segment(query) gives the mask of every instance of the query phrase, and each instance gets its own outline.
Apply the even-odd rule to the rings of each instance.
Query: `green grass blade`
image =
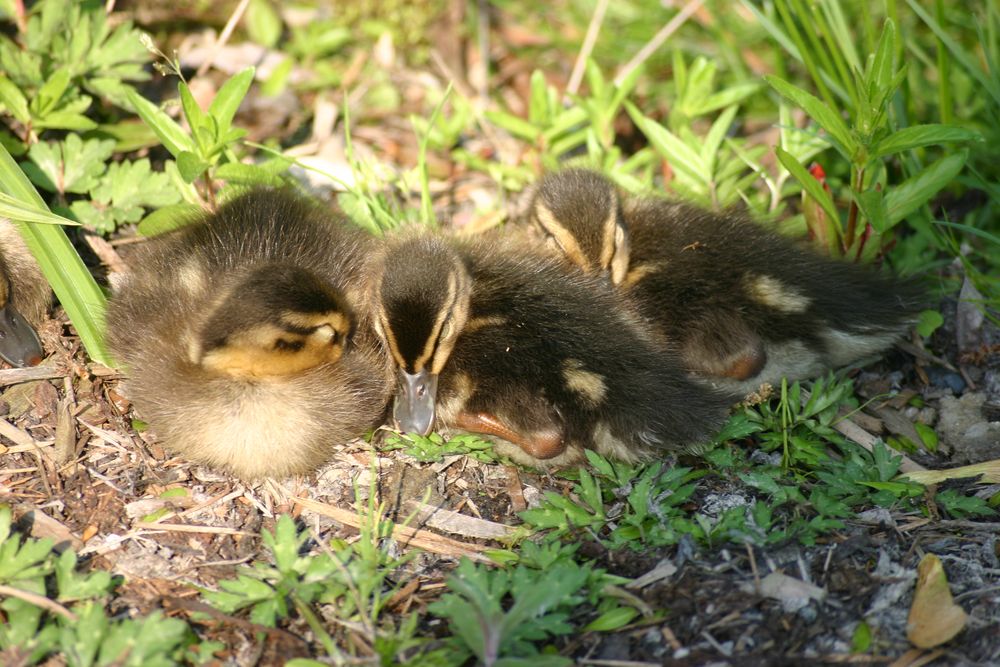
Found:
[[[907,4],[934,33],[940,41],[948,50],[954,58],[990,95],[996,104],[1000,105],[1000,84],[994,79],[988,76],[977,63],[973,55],[965,51],[942,27],[926,10],[913,0],[907,0]]]
[[[27,215],[12,218],[78,333],[90,357],[100,363],[110,366],[115,365],[104,345],[103,330],[104,312],[106,300],[103,293],[86,268],[61,227],[50,224],[36,224],[24,221]],[[29,208],[34,207],[40,216],[48,212],[47,206],[6,149],[0,144],[0,190]]]

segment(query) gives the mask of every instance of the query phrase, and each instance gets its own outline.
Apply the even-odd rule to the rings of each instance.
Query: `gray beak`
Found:
[[[429,373],[426,369],[415,374],[411,374],[400,368],[398,372],[398,386],[393,411],[393,417],[400,431],[422,435],[428,435],[433,427],[435,412],[435,399],[438,379],[437,375]]]
[[[0,309],[0,356],[7,362],[16,367],[34,366],[41,362],[43,354],[41,343],[35,331],[9,302],[8,304]]]

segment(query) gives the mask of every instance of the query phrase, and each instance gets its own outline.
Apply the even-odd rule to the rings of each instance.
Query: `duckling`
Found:
[[[39,267],[18,231],[9,220],[0,219],[0,358],[16,367],[34,366],[42,361],[43,350],[34,327],[43,320],[51,301],[51,290]]]
[[[389,396],[392,366],[371,329],[362,299],[375,241],[344,219],[287,190],[257,188],[232,200],[198,221],[148,242],[130,261],[132,268],[117,287],[107,310],[107,337],[112,352],[129,368],[128,393],[141,414],[170,450],[188,459],[227,470],[243,478],[279,477],[312,471],[330,457],[332,445],[357,437],[382,419]]]
[[[520,245],[496,237],[464,240],[416,236],[389,242],[379,279],[374,280],[375,326],[397,367],[397,390],[392,413],[400,430],[426,435],[436,424],[499,437],[502,452],[531,465],[543,460],[559,465],[579,461],[584,447],[628,460],[648,457],[658,450],[698,443],[720,425],[731,399],[688,380],[675,358],[657,347],[634,318],[617,305],[618,297],[603,281],[574,269],[558,258],[528,251]]]
[[[667,345],[678,350],[689,369],[719,386],[746,393],[763,384],[812,377],[827,368],[845,365],[888,348],[912,321],[918,297],[911,284],[889,278],[864,267],[821,256],[735,212],[715,213],[689,205],[651,197],[621,201],[613,183],[600,173],[581,169],[569,169],[546,175],[539,184],[531,208],[531,216],[570,262],[590,273],[604,276],[629,296],[631,302]]]

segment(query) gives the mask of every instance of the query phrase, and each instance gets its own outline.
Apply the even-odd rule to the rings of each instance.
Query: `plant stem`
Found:
[[[854,244],[857,223],[858,211],[858,206],[856,202],[856,198],[853,197],[849,207],[847,224],[844,242],[844,252]],[[856,196],[860,195],[863,186],[864,172],[864,168],[856,168],[852,185],[852,188]]]

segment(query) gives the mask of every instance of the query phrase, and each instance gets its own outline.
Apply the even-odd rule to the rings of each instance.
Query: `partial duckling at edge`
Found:
[[[334,446],[362,435],[382,420],[390,392],[391,365],[372,330],[360,296],[366,293],[374,240],[341,216],[287,190],[257,189],[234,199],[200,221],[151,241],[129,261],[132,268],[109,303],[106,332],[111,349],[128,368],[127,394],[167,448],[188,459],[228,470],[243,478],[279,477],[312,471],[331,457]]]
[[[38,265],[13,223],[5,219],[0,219],[0,358],[16,367],[34,366],[41,362],[44,353],[35,328],[43,320],[51,302],[51,290]]]
[[[601,173],[583,169],[568,169],[546,175],[538,185],[530,213],[565,258],[590,274],[603,276],[620,289],[666,345],[677,350],[690,370],[719,387],[746,393],[765,383],[807,378],[830,368],[850,363],[888,348],[913,321],[920,295],[913,284],[888,277],[870,269],[821,256],[735,212],[715,213],[694,206],[653,197],[621,200],[613,183]]]
[[[676,358],[655,346],[632,316],[617,306],[618,296],[598,278],[588,276],[557,259],[499,239],[455,240],[424,236],[390,240],[374,296],[377,310],[375,325],[397,367],[397,391],[392,415],[401,430],[426,435],[436,424],[499,437],[500,451],[531,465],[543,460],[560,465],[580,460],[584,447],[627,460],[641,459],[662,450],[702,444],[721,424],[731,399],[690,381]]]

